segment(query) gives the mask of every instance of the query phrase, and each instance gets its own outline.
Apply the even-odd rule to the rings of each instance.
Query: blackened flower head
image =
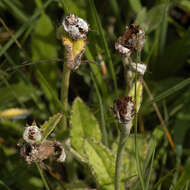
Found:
[[[47,159],[52,157],[52,158],[56,159],[57,162],[64,162],[66,158],[66,155],[63,147],[61,143],[56,141],[50,141],[48,140],[40,144],[36,144],[24,143],[22,145],[18,145],[20,146],[20,154],[23,158],[28,164],[31,164],[35,162],[41,162]]]
[[[117,40],[115,44],[115,49],[121,54],[125,56],[130,56],[130,55],[134,50],[141,51],[143,47],[145,39],[145,34],[144,30],[139,27],[140,26],[136,24],[132,24],[132,25],[126,27],[126,30],[123,36],[120,36]]]
[[[80,18],[73,14],[69,14],[69,15],[65,17],[62,23],[62,24],[64,28],[64,29],[73,40],[78,40],[84,38],[86,38],[89,28],[89,27],[86,21],[81,18]]]
[[[125,124],[132,120],[133,120],[133,119],[135,115],[135,104],[132,99],[132,97],[127,96],[129,97],[124,97],[117,99],[114,101],[114,106],[113,104],[112,110],[115,116],[118,120],[120,124]]]

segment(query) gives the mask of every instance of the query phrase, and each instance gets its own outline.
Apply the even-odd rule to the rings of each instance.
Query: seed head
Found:
[[[113,113],[118,120],[120,124],[125,124],[132,120],[133,120],[135,113],[135,105],[133,101],[132,102],[132,97],[128,97],[130,96],[126,97],[123,97],[115,100],[114,103],[113,107],[112,109]]]
[[[139,27],[140,26],[136,24],[132,24],[132,25],[126,27],[126,31],[125,31],[124,35],[119,37],[116,42],[115,45],[116,50],[121,54],[128,57],[134,50],[141,51],[144,44],[145,38],[145,34],[144,30]]]
[[[84,38],[86,38],[89,28],[89,27],[86,21],[81,18],[80,18],[73,14],[69,14],[69,15],[65,17],[62,23],[62,24],[64,28],[64,29],[73,40],[78,40]]]
[[[20,154],[28,164],[32,164],[34,162],[42,162],[42,161],[52,157],[53,158],[57,160],[57,162],[64,162],[66,158],[66,155],[64,150],[60,142],[54,141],[50,141],[48,140],[40,144],[36,144],[24,143],[20,146]]]
[[[35,125],[31,125],[33,126],[29,126],[25,128],[23,135],[23,139],[28,143],[34,144],[35,143],[40,142],[42,135],[42,130]]]

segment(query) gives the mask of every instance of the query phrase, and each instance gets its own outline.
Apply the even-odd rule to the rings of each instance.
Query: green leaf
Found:
[[[190,159],[188,159],[186,163],[186,165],[183,172],[176,185],[174,189],[175,190],[179,190],[184,189],[182,188],[186,185],[184,184],[189,181],[190,177]]]
[[[114,188],[114,183],[115,163],[115,158],[111,151],[108,149],[102,144],[98,142],[93,139],[88,139],[84,141],[84,150],[88,159],[89,166],[91,167],[92,171],[94,174],[99,185],[100,185],[100,189],[109,190],[115,189]]]
[[[43,130],[42,139],[41,141],[43,141],[41,142],[45,141],[48,136],[55,128],[60,121],[62,117],[62,114],[60,113],[57,114],[49,118],[49,120],[44,123],[40,128]]]
[[[0,49],[0,56],[2,56],[12,45],[15,41],[15,39],[18,39],[24,32],[29,26],[33,24],[35,20],[45,8],[47,8],[48,5],[54,1],[52,0],[48,0],[47,2],[43,4],[43,7],[39,9],[32,15],[28,21],[29,22],[27,22],[20,27],[17,31],[11,38],[3,47],[3,48]]]
[[[169,96],[180,90],[190,84],[190,78],[188,78],[186,79],[174,86],[170,88],[154,98],[153,100],[148,102],[147,105],[149,105],[153,103],[153,102],[157,102],[164,99]]]
[[[190,11],[190,1],[188,0],[180,0],[177,4],[188,11]]]
[[[158,61],[159,64],[156,64],[153,72],[155,73],[155,78],[156,76],[159,80],[165,77],[169,78],[172,75],[178,71],[180,71],[180,69],[184,67],[184,64],[186,64],[186,61],[190,55],[190,52],[186,50],[189,49],[190,49],[190,29],[188,29],[185,33],[184,37],[181,39],[173,41],[171,45],[168,46],[165,51],[163,55]]]
[[[145,176],[146,172],[146,171],[149,166],[151,158],[153,155],[155,151],[157,145],[161,139],[164,135],[163,129],[162,131],[160,128],[161,127],[158,127],[154,129],[152,136],[148,144],[147,150],[146,159],[144,159],[143,168],[143,172]]]
[[[7,105],[14,104],[20,102],[25,102],[31,99],[32,97],[32,95],[38,96],[42,95],[40,94],[42,93],[31,85],[28,85],[22,82],[18,82],[20,83],[10,85],[10,87],[8,87],[0,88],[0,107],[3,108],[7,107]],[[16,99],[17,101],[14,100]]]
[[[129,0],[130,5],[135,13],[137,13],[141,11],[143,7],[142,6],[140,0]]]
[[[35,29],[33,33],[32,34],[32,44],[31,42],[32,57],[33,61],[45,60],[51,58],[57,58],[57,54],[56,37],[56,33],[50,19],[49,18],[45,13],[43,13],[37,24]],[[57,67],[56,62],[51,62],[41,63],[37,65],[36,66],[51,85],[54,89],[56,86],[56,82],[58,77],[57,72]]]
[[[109,67],[113,81],[114,85],[114,87],[116,94],[118,93],[117,90],[117,84],[115,72],[111,56],[110,50],[108,46],[108,44],[105,33],[104,29],[102,25],[101,20],[96,9],[94,2],[94,0],[89,0],[90,9],[92,16],[94,20],[94,23],[96,23],[96,29],[97,29],[101,39],[102,43],[103,47],[104,45],[105,54],[106,54],[109,66]]]
[[[84,155],[83,153],[84,147],[83,149],[84,142],[84,138],[89,138],[91,137],[95,139],[100,142],[101,140],[101,134],[100,129],[98,123],[95,118],[93,114],[89,111],[88,107],[86,106],[80,98],[76,98],[74,101],[72,108],[72,113],[70,122],[71,124],[71,129],[70,133],[71,137],[71,143],[74,148],[82,155]]]
[[[126,179],[132,176],[137,175],[137,167],[135,155],[135,140],[133,136],[129,136],[127,140],[126,146],[125,148],[125,152],[123,154],[123,166],[122,173],[125,178]],[[138,138],[137,142],[139,151],[139,157],[140,161],[143,161],[145,158],[147,154],[147,147],[148,147],[146,139],[143,136],[139,135],[136,137]],[[116,154],[117,150],[117,143],[114,143],[112,148],[115,154]]]
[[[26,14],[20,10],[14,2],[15,1],[7,0],[2,0],[4,4],[8,7],[10,13],[20,21],[24,23],[28,21],[28,18]]]
[[[161,23],[163,19],[165,9],[163,8],[165,8],[165,4],[159,4],[161,5],[154,6],[147,14],[146,22],[149,24],[148,32],[150,32],[156,29]]]

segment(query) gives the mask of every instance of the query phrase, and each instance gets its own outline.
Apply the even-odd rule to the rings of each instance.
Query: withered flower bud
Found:
[[[27,126],[24,131],[23,135],[23,139],[27,142],[32,144],[40,142],[42,135],[42,130],[35,125],[31,125],[33,126]]]
[[[73,40],[78,40],[84,38],[86,38],[88,31],[89,27],[86,21],[81,18],[80,18],[73,14],[69,14],[69,15],[65,17],[62,23],[62,24],[64,28],[64,29]]]
[[[115,100],[114,103],[112,110],[115,116],[118,120],[120,124],[125,124],[129,122],[130,121],[132,121],[135,115],[135,104],[132,99],[132,97],[128,97],[130,96],[126,97],[123,97]]]
[[[139,27],[139,25],[135,24],[133,24],[128,27],[126,27],[126,30],[123,36],[120,36],[117,40],[115,44],[115,49],[121,54],[128,57],[134,50],[141,51],[143,47],[145,39],[145,34],[144,30]]]
[[[65,151],[64,150],[61,144],[62,143],[60,143],[56,141],[46,141],[40,144],[36,144],[24,143],[20,146],[20,154],[28,164],[30,164],[34,162],[42,162],[42,161],[51,157],[55,157],[58,162],[64,162],[66,157]]]

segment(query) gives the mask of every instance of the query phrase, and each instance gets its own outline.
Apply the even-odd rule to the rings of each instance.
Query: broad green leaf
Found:
[[[40,128],[43,130],[42,139],[41,141],[43,141],[41,142],[45,141],[48,136],[55,128],[60,121],[62,117],[62,114],[60,113],[57,114],[49,118],[49,120],[44,123]]]
[[[101,134],[100,129],[98,123],[95,118],[93,114],[90,112],[88,108],[83,102],[80,98],[76,98],[74,101],[72,108],[72,113],[70,122],[71,124],[71,128],[70,132],[71,138],[71,142],[72,146],[77,150],[75,151],[79,152],[82,156],[83,154],[84,138],[93,138],[100,142],[101,140]]]
[[[100,187],[99,189],[110,190],[114,190],[114,184],[115,158],[110,150],[108,149],[102,144],[98,142],[97,142],[93,139],[86,139],[84,142],[84,150],[88,160],[89,165],[92,170]]]
[[[33,33],[32,34],[32,44],[31,42],[32,57],[33,61],[45,60],[51,58],[57,58],[57,54],[56,37],[56,33],[50,19],[49,18],[45,13],[43,13],[39,20]],[[37,65],[37,67],[41,72],[46,79],[51,85],[54,89],[56,86],[57,76],[57,67],[56,62],[45,62]]]

